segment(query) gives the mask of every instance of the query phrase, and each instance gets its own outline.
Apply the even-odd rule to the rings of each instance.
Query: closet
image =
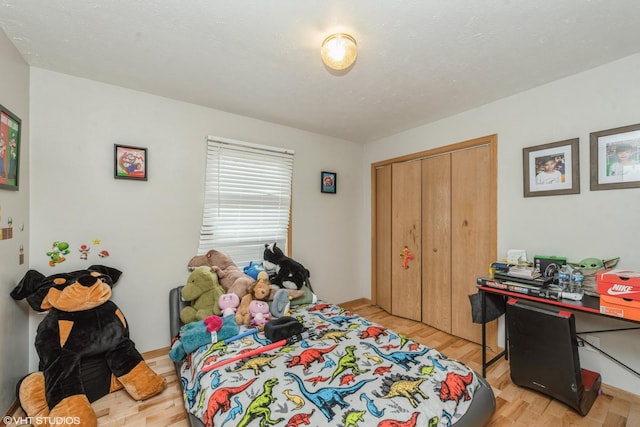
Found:
[[[372,296],[377,305],[394,315],[419,321],[448,333],[475,342],[481,342],[481,327],[472,323],[469,295],[476,293],[476,277],[487,274],[490,263],[496,259],[496,166],[497,137],[493,135],[372,164]],[[490,329],[490,341],[495,335],[495,324]]]

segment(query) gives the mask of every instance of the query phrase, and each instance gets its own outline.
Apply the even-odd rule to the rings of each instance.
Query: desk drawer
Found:
[[[600,295],[600,313],[632,320],[640,321],[640,301],[624,299],[622,298],[605,295]]]

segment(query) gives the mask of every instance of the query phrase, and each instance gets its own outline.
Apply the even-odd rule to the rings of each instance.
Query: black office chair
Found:
[[[598,373],[581,368],[580,365],[575,327],[575,319],[572,313],[567,311],[554,311],[527,304],[520,300],[512,299],[507,302],[506,317],[507,321],[511,377],[514,384],[536,390],[563,402],[574,409],[582,416],[586,416],[593,404],[599,392],[601,384],[601,377]]]

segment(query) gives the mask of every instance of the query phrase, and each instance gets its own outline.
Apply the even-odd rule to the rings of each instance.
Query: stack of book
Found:
[[[493,276],[497,280],[512,282],[520,284],[526,284],[528,285],[542,287],[553,283],[553,277],[544,277],[539,275],[535,276],[529,277],[514,275],[510,273],[500,273],[496,272]]]
[[[559,300],[562,296],[561,289],[553,284],[553,278],[548,278],[540,277],[532,279],[525,279],[498,273],[493,275],[477,277],[477,284],[481,286],[486,286],[499,289],[507,290],[513,292],[535,296],[548,299]]]
[[[519,278],[528,279],[535,279],[542,276],[539,270],[532,268],[534,267],[523,266],[519,266],[511,266],[508,271],[507,275]]]

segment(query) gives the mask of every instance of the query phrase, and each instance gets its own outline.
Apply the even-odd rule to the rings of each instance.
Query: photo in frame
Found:
[[[570,194],[580,194],[579,163],[579,138],[561,141],[532,147],[523,148],[523,163],[524,197],[546,196]]]
[[[626,126],[597,132],[590,133],[590,190],[598,190],[634,188],[640,188],[640,124]]]
[[[145,148],[114,144],[114,178],[146,181],[148,176],[148,160],[147,149]]]
[[[337,173],[331,172],[321,171],[321,193],[336,193],[337,189]]]
[[[16,191],[19,189],[19,175],[21,124],[21,120],[7,109],[0,104],[0,189]]]

